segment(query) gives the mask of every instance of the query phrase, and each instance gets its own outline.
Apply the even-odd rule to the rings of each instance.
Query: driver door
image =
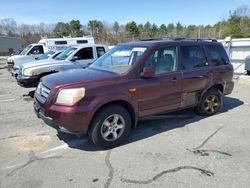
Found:
[[[177,56],[178,48],[174,46],[168,46],[155,50],[145,63],[145,67],[153,67],[155,70],[155,76],[148,78],[140,78],[139,83],[139,95],[138,102],[139,116],[144,116],[151,115],[168,111],[179,108],[181,103],[182,83],[182,73],[178,69],[178,62]]]
[[[93,48],[91,47],[85,47],[87,48],[83,48],[78,51],[74,56],[78,57],[77,58],[76,62],[82,66],[83,67],[85,67],[90,63],[94,61],[94,57]]]

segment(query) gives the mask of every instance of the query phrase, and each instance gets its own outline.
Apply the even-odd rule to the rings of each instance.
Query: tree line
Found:
[[[194,38],[217,38],[222,39],[228,36],[235,38],[239,38],[250,37],[250,7],[243,5],[233,11],[230,11],[228,18],[213,25],[183,25],[179,22],[175,23],[162,24],[158,25],[154,23],[147,22],[143,24],[132,21],[125,24],[121,24],[116,21],[112,24],[98,20],[90,20],[87,24],[83,24],[78,20],[72,20],[68,23],[60,22],[53,24],[46,24],[42,23],[33,25],[29,24],[19,24],[14,20],[10,18],[0,20],[0,35],[4,35],[20,37],[21,39],[22,46],[39,41],[43,37],[66,37],[64,36],[79,37],[85,35],[92,35],[97,43],[106,43],[111,45],[115,45],[118,43],[134,40],[140,40],[144,39],[168,37],[171,38],[179,37]]]

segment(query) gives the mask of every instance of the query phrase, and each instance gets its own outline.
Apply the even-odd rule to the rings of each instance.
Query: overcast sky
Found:
[[[144,23],[148,21],[152,23],[161,24],[175,23],[180,22],[185,25],[195,24],[200,25],[214,24],[219,21],[228,17],[228,12],[242,5],[250,5],[250,0],[170,0],[125,0],[121,1],[117,0],[68,0],[63,1],[61,0],[0,0],[0,19],[9,18],[13,18],[19,23],[26,23],[33,24],[43,22],[47,24],[52,23],[56,23],[60,21],[67,22],[73,19],[79,19],[82,24],[86,24],[89,20],[95,19],[112,23],[117,20],[121,24],[123,24],[133,20],[139,23]]]

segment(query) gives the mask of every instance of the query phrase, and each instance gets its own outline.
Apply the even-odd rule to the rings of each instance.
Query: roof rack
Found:
[[[183,40],[198,41],[196,42],[202,41],[206,41],[217,42],[217,39],[209,38],[191,38],[179,37],[173,38],[167,37],[163,37],[161,38],[156,38],[142,39],[139,41],[150,41],[169,40],[179,41]]]

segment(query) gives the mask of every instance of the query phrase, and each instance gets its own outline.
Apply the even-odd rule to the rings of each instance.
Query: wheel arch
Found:
[[[134,108],[132,104],[125,100],[112,100],[114,101],[110,101],[100,105],[95,111],[92,116],[91,119],[88,129],[89,130],[91,126],[93,120],[97,113],[101,111],[103,109],[109,106],[115,105],[119,105],[126,109],[130,115],[131,116],[132,126],[131,128],[134,129],[136,128],[137,122],[138,120],[137,115]]]

